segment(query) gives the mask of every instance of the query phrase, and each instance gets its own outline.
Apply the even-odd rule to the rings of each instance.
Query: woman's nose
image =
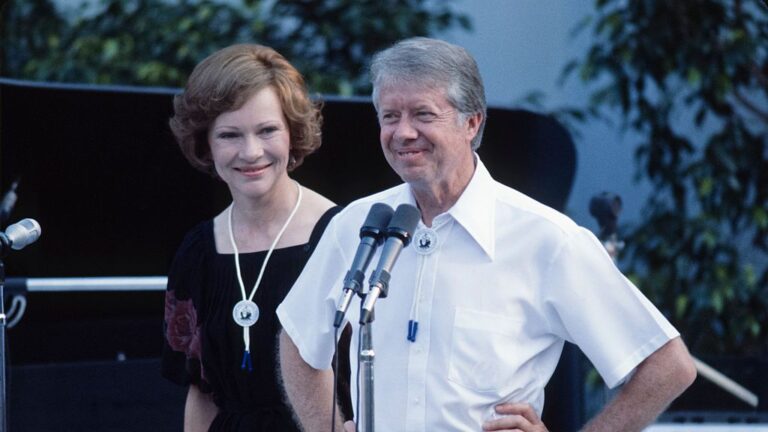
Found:
[[[261,142],[258,138],[251,135],[247,135],[240,150],[240,155],[242,159],[252,161],[257,159],[263,155],[264,151],[263,146]]]

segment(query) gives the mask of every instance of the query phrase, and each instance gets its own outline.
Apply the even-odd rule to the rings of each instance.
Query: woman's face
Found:
[[[290,135],[287,121],[284,116],[278,96],[272,87],[267,87],[255,93],[240,109],[220,114],[214,121],[209,131],[208,139],[215,168],[219,176],[228,186],[234,199],[243,198],[259,198],[268,194],[277,193],[277,189],[287,184],[287,166],[289,159]]]

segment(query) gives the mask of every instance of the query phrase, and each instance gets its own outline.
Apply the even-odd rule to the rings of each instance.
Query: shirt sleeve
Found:
[[[201,362],[201,320],[199,314],[199,301],[201,297],[204,263],[204,249],[200,232],[202,225],[188,234],[177,251],[168,274],[168,283],[165,297],[164,320],[164,344],[161,361],[161,374],[172,382],[182,385],[193,383],[205,388]]]
[[[671,339],[680,335],[677,331],[653,304],[619,271],[599,241],[590,231],[580,227],[562,243],[549,266],[545,281],[545,302],[550,315],[551,331],[578,345],[596,368],[608,386],[613,387],[622,382],[634,369],[637,365]]]
[[[341,291],[342,282],[348,260],[339,244],[337,235],[338,217],[331,221],[301,274],[284,300],[277,308],[277,315],[284,330],[291,338],[304,360],[314,369],[329,369],[335,349],[333,320],[335,315],[337,298]]]

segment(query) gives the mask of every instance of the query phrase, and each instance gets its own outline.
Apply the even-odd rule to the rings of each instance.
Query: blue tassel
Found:
[[[244,353],[241,365],[241,369],[246,370],[246,368],[248,372],[252,372],[253,368],[252,367],[252,363],[250,353],[249,351],[244,351]]]
[[[408,334],[407,339],[412,342],[415,342],[418,329],[418,321],[410,320],[409,319],[408,326]]]

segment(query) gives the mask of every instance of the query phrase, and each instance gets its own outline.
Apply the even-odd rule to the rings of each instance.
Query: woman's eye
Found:
[[[274,133],[278,131],[278,128],[273,126],[269,126],[261,129],[260,132],[262,134],[268,135]]]
[[[232,139],[237,137],[237,134],[233,132],[222,132],[218,134],[218,138],[221,139]]]

